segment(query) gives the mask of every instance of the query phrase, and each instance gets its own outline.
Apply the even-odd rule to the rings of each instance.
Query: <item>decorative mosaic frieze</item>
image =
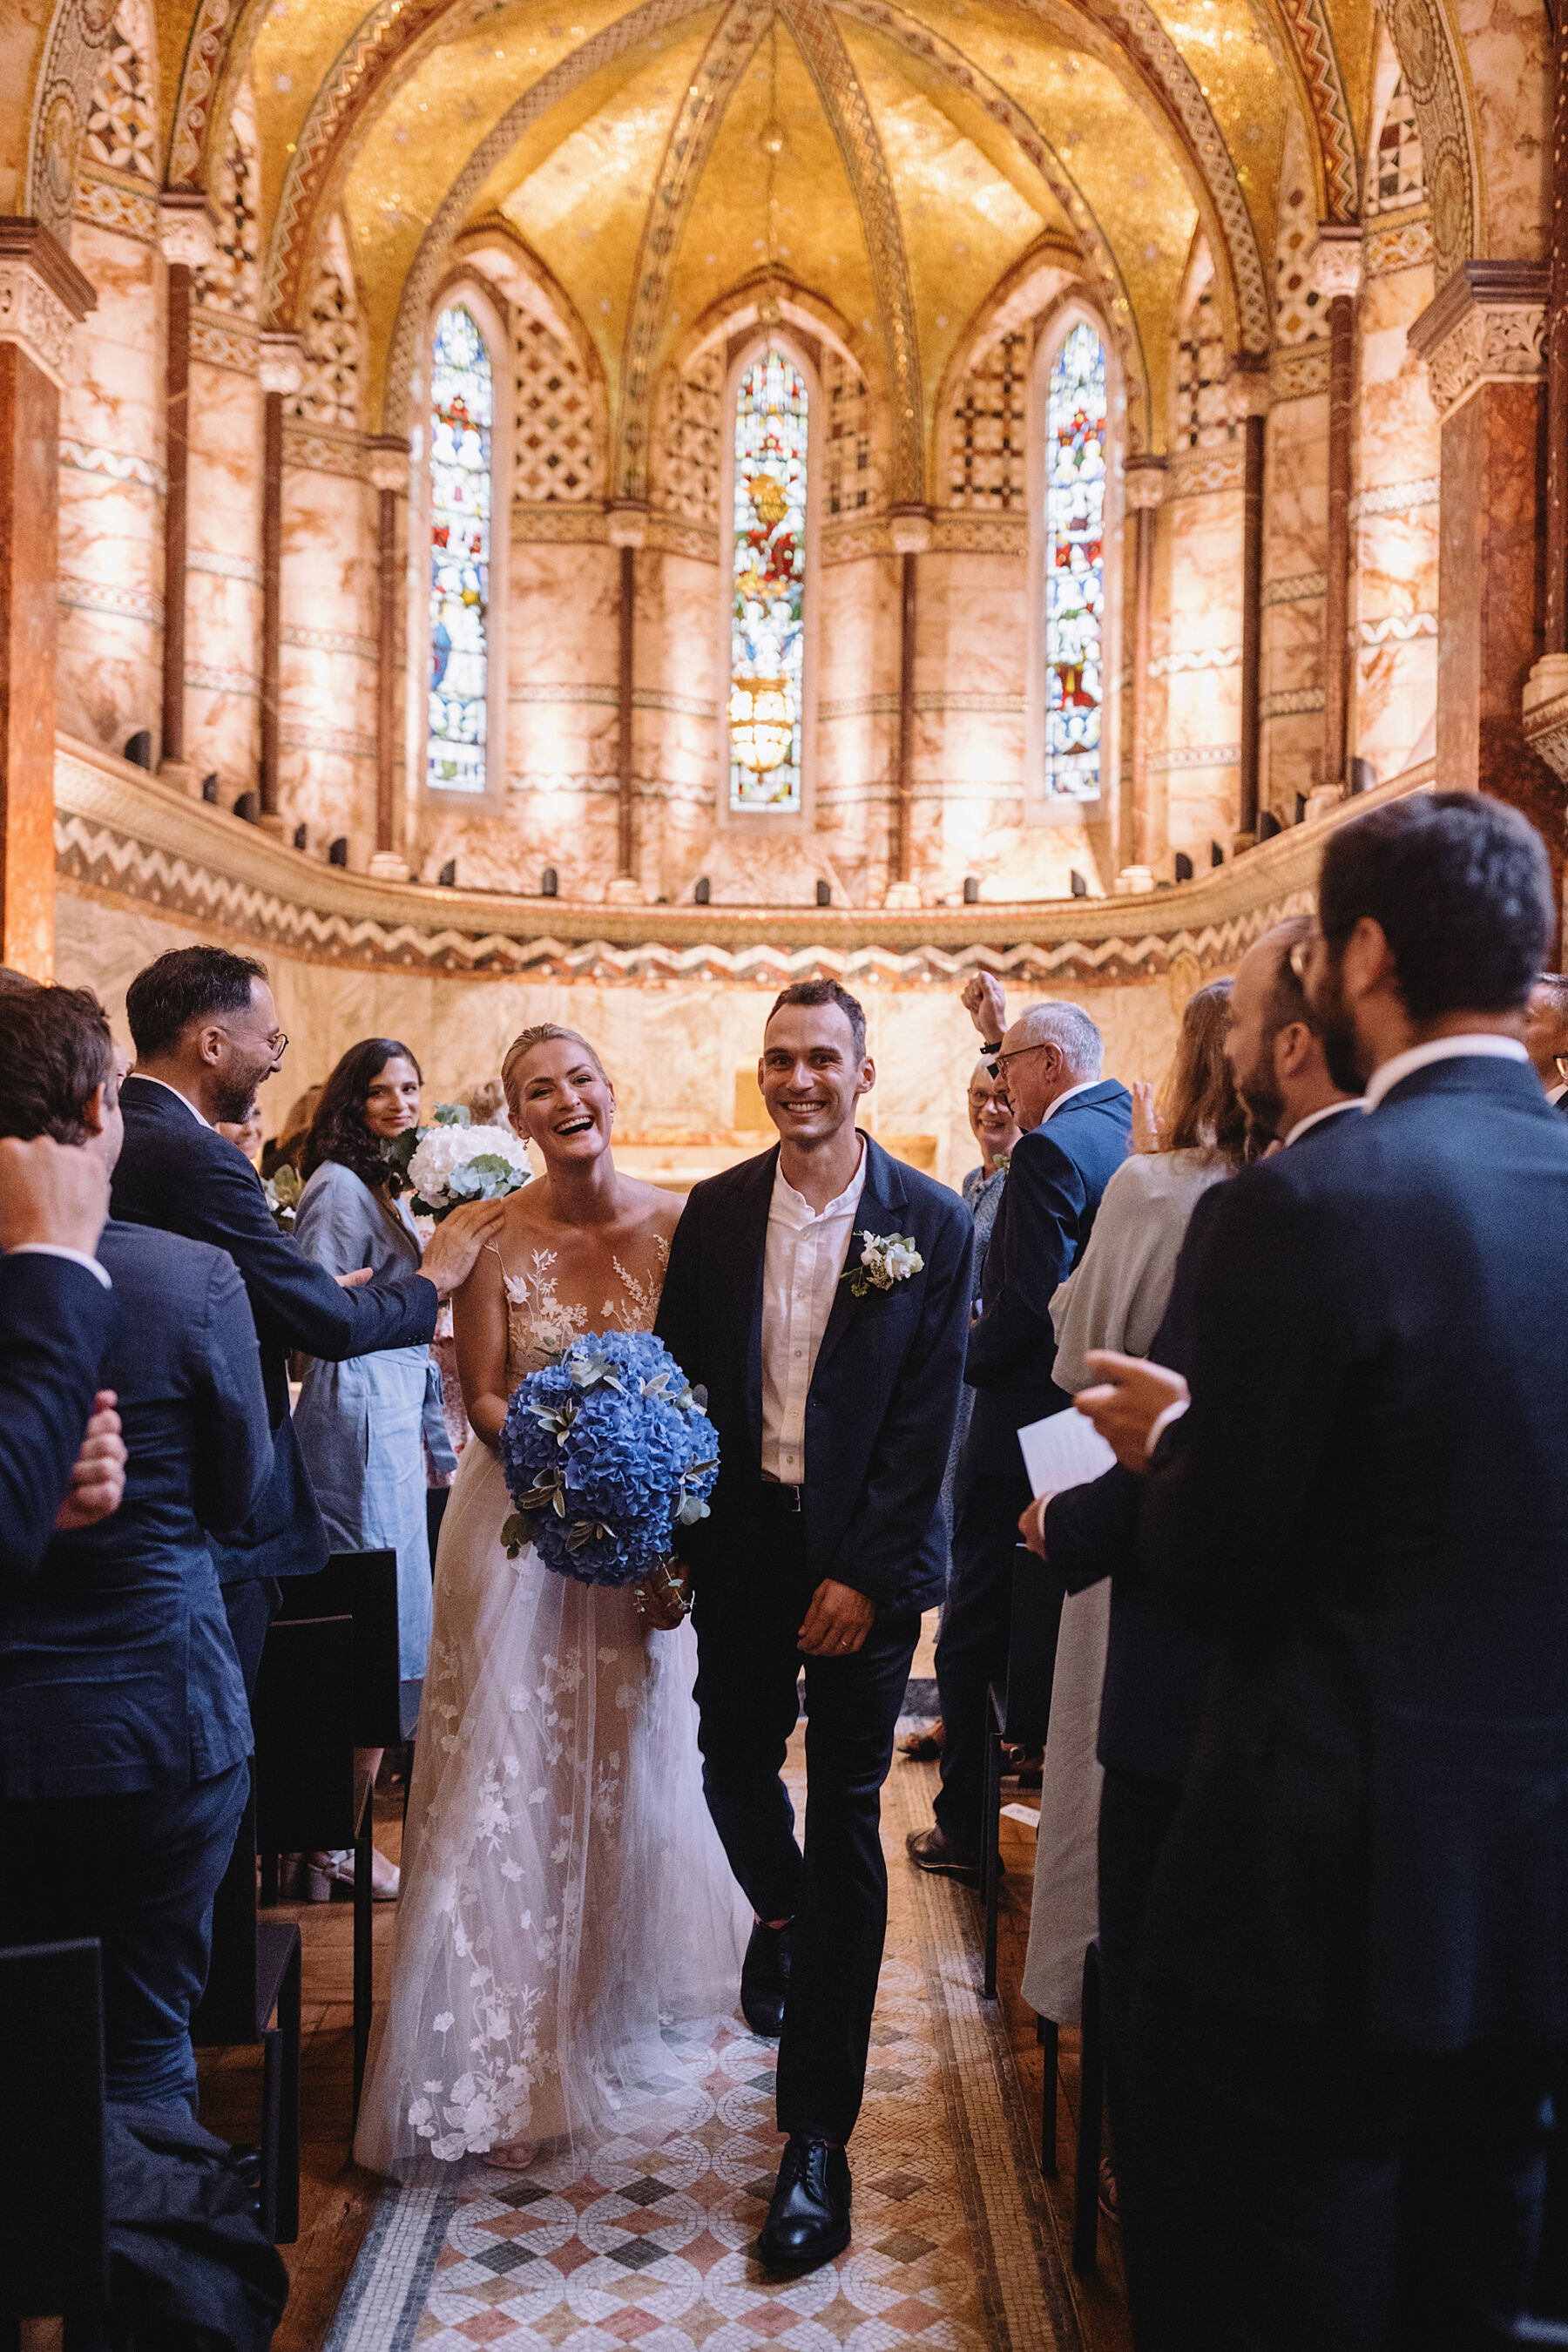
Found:
[[[314,426],[297,421],[286,421],[283,435],[283,461],[287,467],[371,481],[375,455],[363,436]]]
[[[608,543],[606,517],[600,506],[530,505],[514,501],[510,517],[510,537],[514,543]]]
[[[824,569],[869,556],[891,554],[895,551],[889,523],[885,517],[823,527],[818,537],[819,561]]]
[[[256,318],[258,272],[258,171],[255,106],[247,74],[239,80],[228,115],[225,142],[211,185],[212,207],[217,223],[215,257],[193,272],[193,293],[197,309],[248,320]]]
[[[689,718],[706,723],[715,723],[719,715],[718,704],[710,699],[659,689],[637,689],[632,698],[634,709],[645,709]]]
[[[102,52],[83,138],[86,157],[156,186],[158,179],[155,132],[155,99],[151,64],[151,34],[146,0],[120,0],[107,44]]]
[[[139,188],[85,171],[78,178],[73,216],[79,222],[132,238],[152,247],[159,243],[160,214],[156,196],[145,194]]]
[[[186,570],[216,577],[236,580],[259,586],[262,581],[262,568],[258,559],[193,546],[186,551]]]
[[[312,285],[300,337],[301,383],[289,399],[288,413],[310,425],[352,431],[361,426],[363,362],[363,325],[359,314],[344,229],[340,216],[332,222]]]
[[[1348,633],[1350,643],[1358,647],[1376,646],[1393,643],[1406,643],[1421,638],[1436,638],[1438,633],[1437,616],[1434,614],[1419,613],[1388,615],[1381,618],[1359,620]]]
[[[1156,772],[1174,772],[1226,768],[1239,765],[1241,754],[1240,744],[1179,747],[1152,755],[1149,761],[1150,769]]]
[[[187,688],[259,700],[259,681],[253,674],[241,670],[202,666],[187,667],[184,682]]]
[[[683,521],[675,516],[654,513],[648,518],[645,544],[651,549],[717,566],[721,559],[718,530]]]
[[[1242,658],[1241,646],[1177,650],[1157,657],[1149,663],[1150,676],[1157,678],[1184,674],[1226,669],[1239,666]]]
[[[1325,694],[1321,688],[1302,688],[1277,691],[1262,696],[1260,703],[1260,719],[1265,720],[1321,712],[1325,706]]]
[[[1176,456],[1171,462],[1166,478],[1165,502],[1244,487],[1245,452],[1239,445],[1219,449],[1197,449]]]
[[[1366,191],[1365,211],[1368,217],[1395,213],[1424,204],[1426,196],[1426,169],[1415,101],[1402,72],[1396,78],[1373,142]]]
[[[817,720],[831,723],[838,720],[876,716],[896,716],[900,709],[900,698],[895,694],[874,694],[850,698],[819,700],[816,709]]]
[[[1311,341],[1292,349],[1277,351],[1270,362],[1269,379],[1272,400],[1277,404],[1328,393],[1329,384],[1330,352],[1326,342]]]
[[[1350,520],[1415,511],[1440,504],[1440,478],[1432,477],[1408,482],[1370,487],[1353,495],[1349,503]]]
[[[508,688],[508,701],[514,705],[554,707],[599,707],[618,708],[618,690],[615,686],[566,683],[514,683]]]
[[[1413,219],[1394,219],[1368,226],[1363,241],[1364,264],[1369,278],[1432,262],[1435,250],[1430,221],[1424,214]]]
[[[930,545],[932,551],[984,554],[1009,560],[1022,560],[1027,556],[1029,526],[1026,515],[994,515],[938,512],[932,520]]]
[[[374,737],[359,731],[282,721],[279,728],[280,747],[284,750],[314,751],[363,761],[376,758],[377,747]]]
[[[574,352],[537,317],[519,312],[515,338],[515,421],[512,446],[513,493],[522,504],[581,504],[602,497],[605,478],[604,451],[593,389]]]
[[[280,642],[285,646],[299,650],[349,656],[374,663],[379,661],[379,646],[374,639],[353,633],[317,628],[285,623],[280,629]]]
[[[58,444],[60,466],[87,473],[105,476],[115,481],[149,489],[162,495],[167,486],[163,469],[137,454],[121,452],[62,438]]]
[[[1326,575],[1315,572],[1281,578],[1263,583],[1259,604],[1265,609],[1290,604],[1319,600],[1326,595]]]
[[[163,601],[150,591],[136,590],[61,573],[58,581],[57,602],[62,607],[132,620],[149,626],[162,627],[163,619]]]
[[[252,376],[259,372],[260,347],[258,331],[251,322],[213,312],[192,311],[190,350],[191,360]]]

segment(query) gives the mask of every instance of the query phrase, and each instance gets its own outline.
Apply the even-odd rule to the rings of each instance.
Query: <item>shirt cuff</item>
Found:
[[[82,1266],[91,1273],[106,1290],[112,1287],[109,1272],[91,1255],[67,1246],[43,1244],[23,1244],[5,1253],[9,1256],[30,1255],[42,1255],[68,1261]]]
[[[1146,1443],[1146,1458],[1152,1457],[1163,1434],[1189,1410],[1190,1397],[1182,1397],[1168,1404],[1156,1418],[1150,1430]]]

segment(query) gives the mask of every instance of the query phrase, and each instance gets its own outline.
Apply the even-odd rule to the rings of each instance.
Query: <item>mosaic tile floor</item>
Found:
[[[744,2352],[767,2345],[796,2352],[882,2352],[917,2344],[949,2352],[1079,2352],[1080,2339],[1044,2206],[1039,2177],[994,2007],[979,2000],[973,1898],[910,1872],[901,1854],[904,1830],[926,1820],[925,1774],[907,1769],[889,1785],[884,1829],[890,1859],[891,1914],[862,2117],[851,2146],[856,2235],[837,2263],[793,2281],[764,2271],[752,2252],[782,2145],[773,2117],[774,2045],[755,2040],[736,2015],[671,2038],[672,2087],[656,2126],[577,2159],[541,2160],[524,2176],[502,2175],[477,2161],[454,2179],[385,2191],[334,2326],[327,2352]]]

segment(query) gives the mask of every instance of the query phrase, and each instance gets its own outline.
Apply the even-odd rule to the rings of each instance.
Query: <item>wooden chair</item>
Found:
[[[1074,2201],[1073,2263],[1079,2271],[1097,2268],[1100,2201],[1100,2182],[1105,2087],[1103,2015],[1098,1937],[1089,1943],[1085,1952],[1081,2011],[1079,2095]]]
[[[353,1997],[353,2114],[356,2121],[372,2015],[372,1777],[353,1762],[356,1741],[355,1626],[350,1616],[277,1620],[270,1628],[251,1708],[256,1744],[257,1833],[262,1855],[268,1858],[272,1899],[277,1887],[277,1857],[280,1853],[353,1849],[354,1858]]]
[[[23,2318],[62,2318],[65,2352],[101,2352],[109,2301],[104,2185],[104,2063],[100,1948],[96,1938],[0,1949],[0,2078],[5,2084],[14,2126],[0,2140],[0,2352],[16,2352]]]
[[[996,1958],[1000,1883],[998,1851],[1004,1747],[1016,1744],[1029,1749],[1043,1747],[1048,1731],[1051,1691],[1063,1597],[1059,1581],[1037,1557],[1019,1547],[1015,1556],[1008,1656],[1004,1680],[989,1685],[981,1829],[982,1892],[985,1912],[984,1996],[996,1998]]]
[[[297,1925],[260,1921],[258,1915],[256,1793],[254,1780],[229,1865],[215,1901],[211,1960],[206,1989],[192,2021],[193,2041],[197,2048],[261,2044],[263,2067],[259,2137],[261,2163],[258,2217],[263,2231],[276,2243],[294,2243],[299,2233],[299,2164],[301,1941]]]

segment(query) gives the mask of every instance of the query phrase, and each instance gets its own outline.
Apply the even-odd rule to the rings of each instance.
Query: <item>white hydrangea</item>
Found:
[[[447,1209],[468,1198],[494,1198],[517,1190],[528,1181],[531,1173],[525,1145],[509,1129],[495,1126],[462,1125],[441,1123],[424,1131],[411,1157],[407,1171],[418,1201],[434,1212]],[[511,1171],[510,1181],[502,1182],[490,1171],[482,1186],[452,1188],[453,1176],[479,1158],[493,1158],[504,1160]]]

